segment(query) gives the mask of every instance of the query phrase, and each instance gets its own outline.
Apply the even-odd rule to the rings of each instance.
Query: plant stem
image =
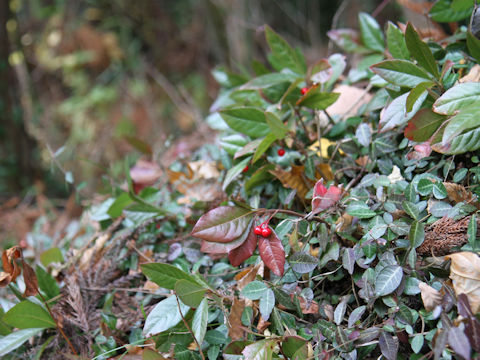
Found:
[[[189,332],[192,336],[199,350],[202,360],[205,360],[205,357],[202,350],[200,345],[188,323],[184,317],[181,311],[181,308],[179,302],[178,297],[175,293],[174,297],[175,296],[179,312],[183,321]]]
[[[38,294],[46,307],[50,315],[54,321],[57,328],[67,343],[70,348],[70,349],[74,355],[78,355],[73,345],[59,324],[52,311],[46,300],[42,295],[40,292]]]

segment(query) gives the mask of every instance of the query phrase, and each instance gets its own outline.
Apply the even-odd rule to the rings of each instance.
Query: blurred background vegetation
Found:
[[[395,1],[357,0],[147,0],[11,0],[0,2],[0,204],[12,197],[40,191],[50,196],[64,197],[74,189],[85,196],[103,190],[117,177],[124,177],[125,165],[133,163],[143,152],[154,158],[171,147],[173,140],[198,130],[219,90],[211,70],[219,66],[241,74],[251,72],[253,60],[264,64],[265,48],[262,24],[268,24],[307,54],[310,63],[330,53],[326,32],[333,27],[355,27],[358,11],[377,12],[380,21],[398,19],[399,6]],[[168,156],[181,156],[192,144],[188,141],[181,150],[170,152]],[[202,141],[202,136],[192,138]]]

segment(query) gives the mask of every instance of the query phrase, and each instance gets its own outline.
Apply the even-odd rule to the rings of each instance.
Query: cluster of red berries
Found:
[[[254,229],[254,233],[257,235],[261,235],[262,237],[267,238],[271,235],[272,231],[268,226],[268,224],[264,223],[263,222],[260,226],[256,226]]]

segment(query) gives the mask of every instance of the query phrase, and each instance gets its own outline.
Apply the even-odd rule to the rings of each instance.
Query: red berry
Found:
[[[246,172],[249,170],[249,166],[247,166],[249,165],[245,166],[245,168],[241,171],[245,173]]]
[[[254,229],[254,234],[258,235],[262,235],[262,228],[260,226],[256,226]]]
[[[272,231],[269,227],[267,227],[262,229],[262,237],[267,238],[271,235]]]
[[[309,91],[309,88],[307,87],[303,87],[301,90],[301,94],[304,95]]]
[[[277,153],[281,158],[284,154],[285,156],[285,150],[283,148],[279,148],[281,149],[278,149]]]

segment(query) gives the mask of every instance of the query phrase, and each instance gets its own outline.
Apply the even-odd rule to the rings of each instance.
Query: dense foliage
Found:
[[[385,35],[370,14],[359,14],[359,34],[349,29],[331,31],[328,36],[346,51],[361,55],[345,76],[347,57],[336,53],[307,67],[303,55],[266,25],[265,30],[270,68],[255,62],[253,78],[218,70],[213,74],[223,88],[206,122],[220,134],[216,145],[205,145],[190,162],[176,162],[165,172],[148,162],[138,163],[128,177],[128,192],[119,187],[115,195],[89,211],[89,218],[98,222],[103,232],[94,234],[87,227],[80,236],[70,230],[68,242],[90,239],[75,252],[64,254],[58,247],[43,252],[35,272],[24,262],[23,277],[27,286],[24,295],[41,295],[24,299],[15,284],[23,258],[19,247],[5,251],[3,282],[22,300],[8,310],[1,321],[0,354],[14,358],[29,348],[39,357],[68,340],[71,351],[101,359],[136,351],[146,359],[274,359],[369,359],[472,358],[480,353],[480,267],[477,212],[480,207],[480,159],[476,151],[480,146],[480,85],[479,81],[480,41],[465,27],[441,42],[426,42],[411,24],[399,27],[389,22]],[[469,15],[472,9],[459,10],[448,1],[438,1],[431,11],[437,22],[444,13]],[[101,295],[83,295],[98,288],[105,288]],[[127,282],[132,288],[126,297],[121,292]],[[39,334],[30,345],[22,345],[27,339]],[[93,301],[90,307],[78,304],[86,299]],[[62,330],[61,337],[52,335],[55,327]],[[142,286],[147,295],[134,286]]]

